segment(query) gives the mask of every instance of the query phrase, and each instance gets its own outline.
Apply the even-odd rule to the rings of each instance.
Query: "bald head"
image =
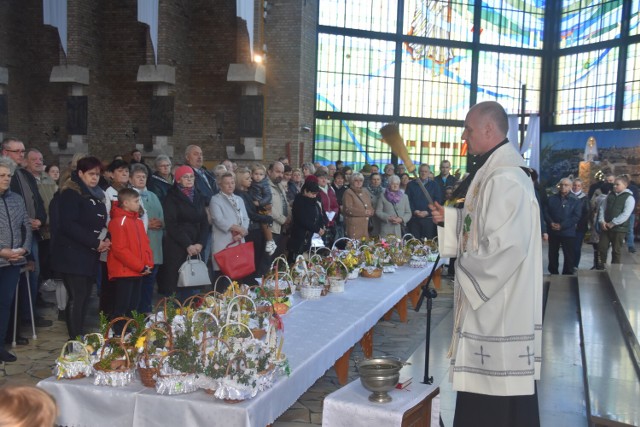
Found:
[[[477,104],[470,109],[465,119],[465,129],[461,138],[467,142],[470,154],[479,155],[487,152],[503,141],[506,137],[508,130],[508,120],[507,115],[504,109],[499,103],[492,101],[485,101]]]

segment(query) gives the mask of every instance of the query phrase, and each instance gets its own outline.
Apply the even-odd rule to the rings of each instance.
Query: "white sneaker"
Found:
[[[57,285],[54,279],[49,279],[44,282],[43,282],[41,286],[41,290],[47,292],[52,292],[56,290],[57,286]]]
[[[275,252],[277,248],[277,246],[273,240],[270,240],[266,242],[265,249],[265,253],[266,251],[269,255],[273,255]]]

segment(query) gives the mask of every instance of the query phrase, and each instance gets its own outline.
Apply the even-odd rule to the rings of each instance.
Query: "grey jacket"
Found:
[[[30,221],[22,197],[8,189],[0,198],[0,249],[8,248],[15,249],[23,248],[28,252],[31,247],[32,237],[32,233]],[[0,257],[0,267],[5,267],[11,265],[22,265],[26,263],[26,259],[22,258],[21,262],[11,263],[6,259]]]

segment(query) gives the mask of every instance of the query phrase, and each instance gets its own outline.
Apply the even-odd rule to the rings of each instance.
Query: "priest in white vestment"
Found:
[[[507,139],[508,119],[503,107],[495,102],[483,102],[474,106],[467,115],[462,139],[467,141],[470,153],[477,156],[475,165],[470,172],[470,182],[462,210],[436,204],[433,219],[438,225],[440,250],[443,257],[457,257],[454,291],[454,331],[450,351],[451,363],[450,372],[454,390],[458,391],[454,426],[540,426],[535,381],[540,376],[541,352],[543,272],[539,209],[533,185],[522,157]]]

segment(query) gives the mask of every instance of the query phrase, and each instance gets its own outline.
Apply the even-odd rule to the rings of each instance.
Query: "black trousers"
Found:
[[[433,222],[432,217],[430,216],[423,218],[419,218],[414,216],[410,220],[407,225],[407,231],[415,237],[419,239],[425,238],[432,239],[437,236],[437,226]]]
[[[63,281],[69,296],[69,299],[66,310],[66,321],[70,339],[74,339],[78,336],[84,335],[84,325],[93,284],[95,277],[72,274],[63,274]]]
[[[549,248],[548,252],[549,264],[548,269],[551,274],[559,274],[559,251],[561,246],[562,248],[564,260],[563,265],[562,274],[567,275],[573,274],[574,264],[575,266],[574,255],[575,237],[562,237],[549,233]]]
[[[137,309],[138,304],[140,300],[141,290],[141,285],[142,277],[124,277],[120,278],[116,278],[111,282],[115,293],[113,317],[125,316],[130,317],[132,311]]]
[[[456,406],[453,427],[540,427],[537,393],[537,389],[533,395],[515,396],[495,396],[464,392],[457,392]]]

